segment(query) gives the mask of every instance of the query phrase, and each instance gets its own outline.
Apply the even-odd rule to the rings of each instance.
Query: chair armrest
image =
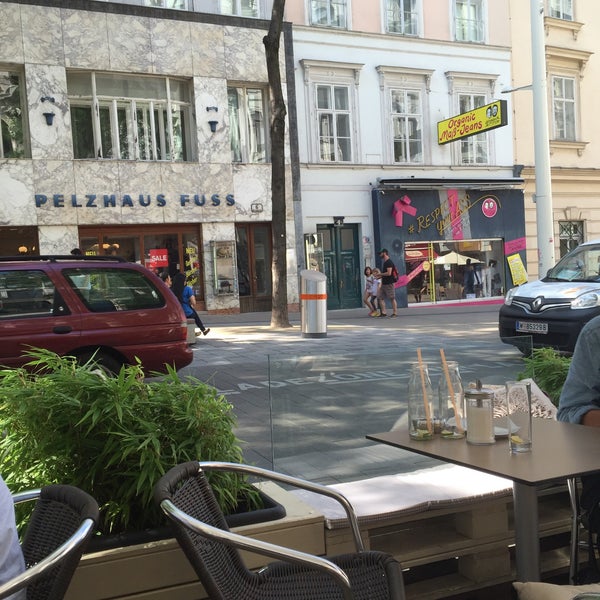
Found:
[[[41,489],[37,488],[39,489],[34,489],[20,492],[12,494],[13,502],[15,505],[18,504],[36,499],[40,496]]]
[[[22,589],[41,576],[59,562],[72,551],[83,543],[89,534],[90,530],[95,527],[95,522],[91,519],[85,519],[74,534],[67,539],[64,543],[42,560],[19,575],[6,582],[0,586],[0,599],[5,598]],[[16,504],[32,500],[38,498],[40,494],[40,489],[22,492],[13,495],[13,502]]]
[[[348,518],[350,525],[356,549],[359,552],[363,552],[365,548],[361,535],[357,517],[353,507],[349,500],[341,493],[326,486],[258,467],[243,464],[213,461],[199,461],[199,468],[205,471],[226,471],[237,472],[255,476],[264,479],[274,481],[310,491],[315,493],[329,497],[337,501],[344,509]]]
[[[239,534],[214,527],[195,519],[175,506],[172,501],[165,499],[160,504],[162,510],[171,518],[187,528],[208,538],[229,546],[275,558],[283,561],[297,563],[312,569],[317,569],[331,576],[341,588],[345,599],[352,600],[353,596],[349,579],[345,572],[339,567],[327,559],[260,540],[244,536]]]

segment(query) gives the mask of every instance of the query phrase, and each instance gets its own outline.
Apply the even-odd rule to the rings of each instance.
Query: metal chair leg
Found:
[[[569,572],[569,583],[572,585],[576,584],[579,561],[579,542],[580,520],[580,512],[579,497],[576,478],[568,478],[567,483],[572,514],[571,521],[570,561]]]

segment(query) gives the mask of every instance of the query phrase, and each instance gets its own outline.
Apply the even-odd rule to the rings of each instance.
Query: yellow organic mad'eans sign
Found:
[[[455,116],[443,121],[438,122],[438,144],[442,145],[463,138],[504,126],[507,124],[507,102],[504,100],[499,100],[465,113]]]

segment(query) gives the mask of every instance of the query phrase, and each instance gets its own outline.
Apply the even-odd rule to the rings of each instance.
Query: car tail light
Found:
[[[187,336],[188,328],[187,320],[185,320],[181,322],[182,339],[187,340]]]

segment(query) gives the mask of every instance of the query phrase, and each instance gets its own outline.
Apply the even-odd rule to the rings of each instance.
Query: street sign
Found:
[[[498,128],[507,125],[508,121],[507,108],[507,102],[504,100],[498,100],[489,104],[439,122],[437,123],[438,131],[438,144],[441,145]]]

